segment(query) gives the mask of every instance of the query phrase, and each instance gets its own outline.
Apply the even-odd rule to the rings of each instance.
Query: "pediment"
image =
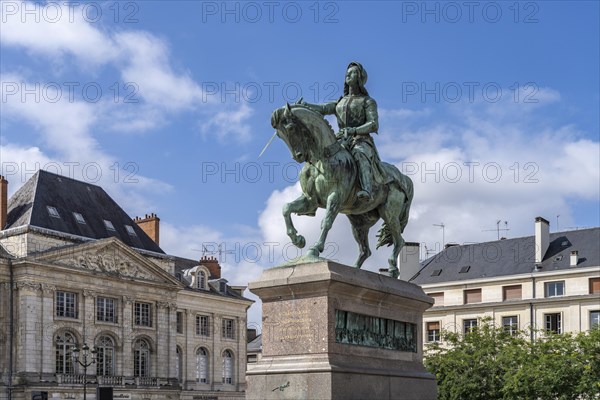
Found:
[[[51,264],[64,266],[80,270],[85,270],[108,275],[115,278],[130,279],[160,283],[181,284],[177,279],[116,238],[110,238],[53,250],[32,256],[36,261]]]

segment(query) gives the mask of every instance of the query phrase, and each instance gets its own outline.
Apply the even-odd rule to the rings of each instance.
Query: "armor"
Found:
[[[344,89],[344,95],[337,101],[318,105],[301,102],[301,104],[323,115],[331,115],[335,113],[340,131],[337,136],[343,146],[350,150],[358,165],[361,190],[357,193],[357,197],[362,200],[371,199],[373,165],[379,162],[379,158],[371,133],[377,133],[378,127],[378,121],[377,104],[368,94],[364,86],[367,79],[366,72],[359,63],[351,62],[347,70],[349,75],[351,67],[355,67],[354,73],[358,72],[358,93],[350,93],[348,80],[355,77],[347,77]]]

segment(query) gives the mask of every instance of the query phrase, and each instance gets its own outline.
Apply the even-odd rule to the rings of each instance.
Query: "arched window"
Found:
[[[226,384],[233,384],[233,354],[228,350],[223,351],[223,364],[222,369],[223,373],[222,378],[222,382]]]
[[[144,339],[139,339],[135,342],[134,349],[134,376],[139,377],[146,377],[150,376],[150,346],[148,342]]]
[[[114,368],[115,360],[115,348],[113,340],[108,336],[101,336],[97,342],[96,369],[96,374],[104,376],[111,376],[115,374]]]
[[[198,270],[197,275],[197,288],[200,289],[206,289],[206,283],[207,281],[206,274],[204,271],[200,270]]]
[[[75,338],[70,332],[64,332],[56,336],[56,373],[61,374],[75,374],[73,362],[71,357],[71,353],[72,349],[76,346],[76,342]]]
[[[180,347],[176,345],[176,375],[179,381],[182,382],[183,366],[183,360],[182,351]]]
[[[196,353],[196,360],[197,378],[197,382],[202,383],[208,383],[208,351],[204,348],[199,348]]]

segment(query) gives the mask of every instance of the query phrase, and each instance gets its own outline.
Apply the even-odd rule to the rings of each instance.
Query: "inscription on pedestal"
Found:
[[[336,310],[336,321],[335,334],[337,343],[347,344],[387,349],[410,352],[417,352],[416,325],[412,323],[364,315],[352,312],[340,310]]]

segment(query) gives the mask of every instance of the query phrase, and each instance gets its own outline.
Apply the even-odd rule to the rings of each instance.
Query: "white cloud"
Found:
[[[253,109],[243,102],[237,109],[220,111],[215,114],[202,124],[200,128],[202,133],[205,137],[210,137],[214,136],[221,142],[231,141],[232,139],[237,140],[241,143],[247,143],[251,138],[250,128],[246,123],[248,119],[253,115]]]

